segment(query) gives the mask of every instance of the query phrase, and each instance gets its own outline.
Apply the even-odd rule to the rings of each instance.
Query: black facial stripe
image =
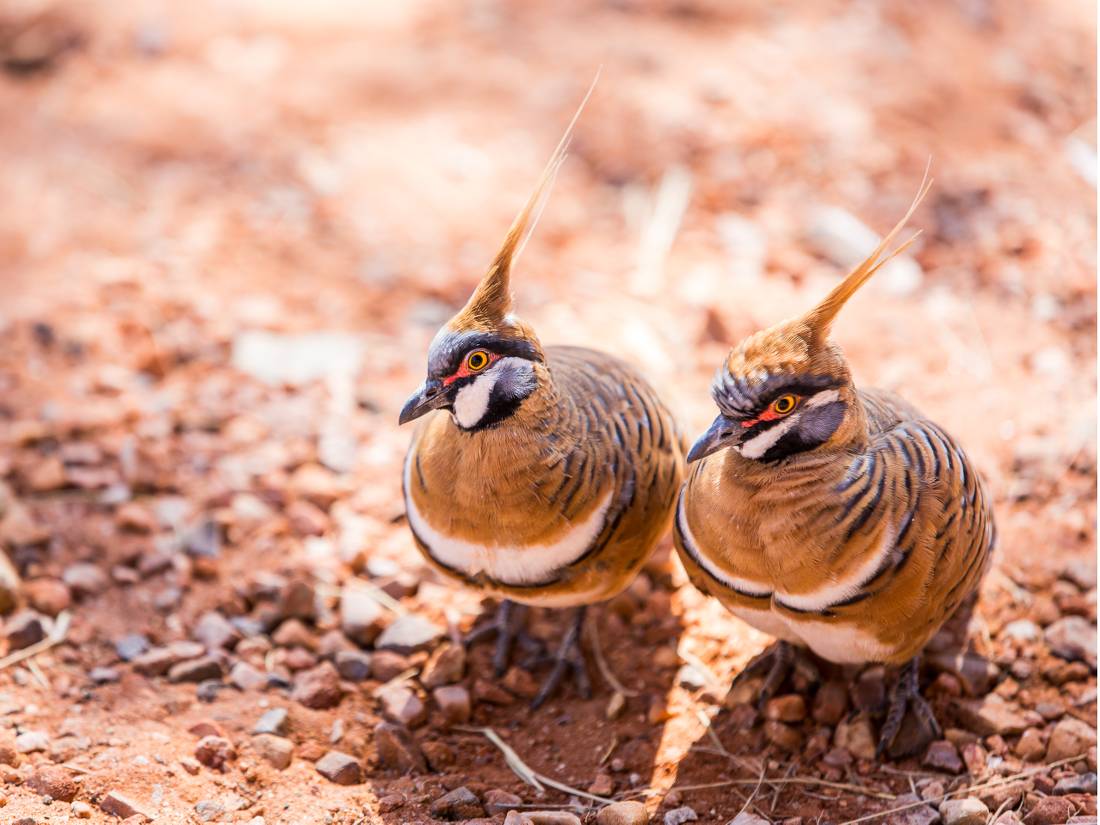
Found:
[[[722,412],[736,418],[753,417],[763,411],[774,399],[788,393],[804,396],[811,396],[823,390],[840,387],[842,382],[831,376],[804,376],[784,374],[771,375],[759,381],[731,375],[723,366],[715,376],[711,388],[712,396]]]
[[[497,425],[515,413],[525,399],[525,395],[520,397],[508,395],[498,382],[490,392],[488,404],[486,412],[478,422],[472,427],[459,427],[465,432],[478,432]]]
[[[846,408],[845,402],[837,400],[818,407],[809,408],[803,411],[802,416],[791,430],[783,435],[760,459],[765,462],[779,461],[792,455],[816,448],[829,439],[843,420]]]
[[[480,332],[451,333],[434,347],[429,356],[428,371],[429,376],[441,378],[451,375],[458,369],[466,355],[473,349],[483,348],[503,357],[517,357],[529,360],[538,360],[538,355],[535,346],[527,340],[490,333]]]

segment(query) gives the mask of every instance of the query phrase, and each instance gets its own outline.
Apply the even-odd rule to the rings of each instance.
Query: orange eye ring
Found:
[[[795,410],[799,402],[799,397],[789,393],[781,396],[773,401],[771,405],[771,411],[778,416],[786,416]]]
[[[473,372],[478,372],[486,368],[491,360],[489,354],[483,350],[474,350],[467,355],[466,362],[467,369]]]

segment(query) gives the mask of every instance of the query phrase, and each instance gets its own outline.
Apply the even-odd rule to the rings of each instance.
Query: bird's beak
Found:
[[[437,379],[429,379],[407,400],[399,415],[399,424],[403,425],[447,404],[449,399],[442,382]]]
[[[686,459],[689,463],[701,459],[738,442],[741,429],[738,422],[720,413],[708,429],[694,444],[688,453]]]

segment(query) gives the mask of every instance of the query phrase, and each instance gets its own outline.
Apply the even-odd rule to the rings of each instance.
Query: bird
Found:
[[[513,267],[567,148],[582,102],[527,202],[513,222],[500,249],[464,307],[439,330],[429,347],[426,379],[399,412],[400,425],[419,419],[403,467],[403,494],[412,538],[429,565],[445,577],[501,601],[495,619],[470,633],[467,644],[495,633],[494,669],[498,677],[507,669],[513,646],[533,644],[522,627],[524,612],[532,605],[573,611],[557,652],[547,658],[554,664],[531,704],[540,707],[571,671],[577,692],[586,699],[592,692],[580,643],[586,607],[614,597],[628,586],[668,530],[685,470],[686,441],[671,413],[637,369],[604,352],[573,346],[543,346],[532,327],[512,313],[511,276]]]
[[[941,730],[919,687],[920,652],[948,619],[972,606],[981,578],[989,567],[996,538],[992,508],[984,483],[966,454],[945,429],[895,393],[855,386],[847,358],[830,337],[831,325],[848,300],[889,260],[913,243],[915,235],[893,252],[887,251],[932,185],[927,173],[909,210],[872,253],[808,312],[750,335],[732,348],[709,388],[720,413],[688,452],[689,474],[678,499],[673,531],[675,547],[692,583],[744,621],[778,640],[734,679],[765,675],[758,697],[762,707],[806,652],[837,665],[877,663],[900,668],[889,692],[875,758],[892,746],[909,708],[923,737],[937,737]]]

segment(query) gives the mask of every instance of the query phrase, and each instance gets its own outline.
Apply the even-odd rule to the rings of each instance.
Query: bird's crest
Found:
[[[567,150],[576,124],[600,77],[598,71],[590,86],[542,173],[535,189],[513,222],[501,247],[487,271],[464,307],[447,325],[454,330],[499,331],[502,326],[507,326],[512,304],[510,278],[513,267],[536,224],[557,173],[565,159]]]

